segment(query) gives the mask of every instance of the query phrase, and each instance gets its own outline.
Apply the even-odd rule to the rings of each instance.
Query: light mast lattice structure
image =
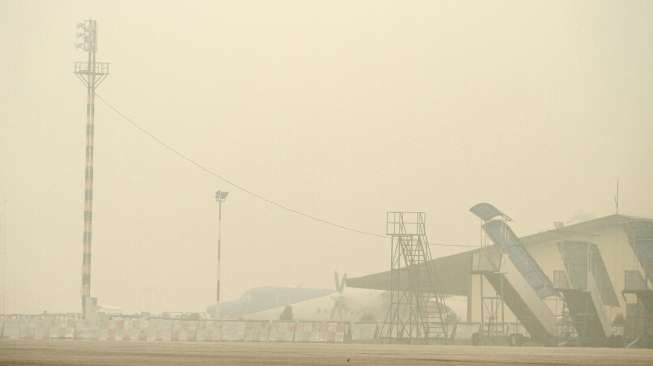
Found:
[[[435,268],[431,262],[431,254],[425,227],[425,212],[386,212],[386,233],[391,239],[390,299],[386,317],[378,335],[381,340],[390,343],[430,343],[441,342],[446,343],[448,337],[446,317],[447,313],[447,308],[444,297],[438,291],[439,282]]]

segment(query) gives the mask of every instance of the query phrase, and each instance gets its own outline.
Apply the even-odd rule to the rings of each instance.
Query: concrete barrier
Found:
[[[49,323],[49,338],[58,339],[74,338],[75,332],[75,326],[73,318],[60,317],[56,317],[58,318],[48,319],[45,321]]]
[[[221,321],[221,336],[220,341],[243,341],[245,338],[246,322],[242,321]]]
[[[50,324],[48,320],[46,319],[42,319],[38,318],[40,319],[36,319],[32,322],[34,331],[33,330],[34,338],[35,339],[40,340],[49,338],[50,328]]]
[[[126,319],[124,326],[124,335],[123,340],[135,341],[139,341],[141,338],[141,332],[142,328],[140,319]]]
[[[320,342],[320,323],[318,322],[301,321],[297,323],[295,333],[294,342]]]
[[[101,332],[101,340],[117,341],[121,341],[125,339],[125,319],[110,319],[105,323],[103,328]]]
[[[127,323],[125,319],[117,319],[115,322],[115,339],[120,341],[128,339],[127,331],[126,329]]]
[[[216,342],[222,340],[222,326],[221,322],[215,321],[213,321],[209,323],[210,335],[209,341]]]
[[[208,321],[200,321],[202,322],[198,322],[196,329],[196,333],[195,337],[196,341],[200,342],[209,341],[211,340],[211,326]]]
[[[75,322],[75,339],[94,340],[98,338],[98,330],[96,326],[84,320],[79,320]]]
[[[342,322],[320,322],[319,325],[319,329],[317,338],[316,342],[331,343],[341,343],[344,341],[344,337],[346,329],[346,323]]]
[[[173,341],[195,341],[196,337],[197,325],[197,321],[179,320],[174,322],[173,329],[173,335],[172,337]]]
[[[376,338],[377,327],[377,323],[351,323],[351,336],[353,341],[370,341]]]
[[[32,323],[31,319],[25,318],[20,318],[18,319],[17,320],[19,325],[20,331],[20,338],[29,339],[34,339],[34,326]]]
[[[138,340],[141,341],[147,341],[148,337],[149,336],[155,332],[151,329],[150,320],[148,319],[140,319],[138,323],[139,332],[139,336]],[[153,334],[151,337],[154,338]]]
[[[157,341],[158,324],[158,320],[156,319],[148,319],[142,324],[143,328],[142,333],[143,337],[146,342],[153,342]]]
[[[31,321],[27,319],[19,319],[18,322],[20,330],[20,337],[23,338],[30,339],[34,339],[34,332],[35,328]]]
[[[230,341],[261,342],[316,342],[339,343],[349,340],[349,334],[355,340],[372,340],[376,329],[376,324],[370,323],[366,324],[358,323],[351,326],[347,322],[279,321],[249,321],[227,320],[220,321],[210,320],[195,321],[154,318],[148,319],[143,318],[101,317],[95,322],[81,320],[79,316],[59,315],[37,315],[32,316],[0,317],[0,337],[14,339],[70,339],[116,341],[144,341],[149,342],[192,341],[207,342]]]
[[[46,318],[45,320],[48,324],[49,329],[48,338],[55,339],[60,338],[63,332],[63,327],[62,327],[60,319],[54,318]]]
[[[66,324],[65,328],[64,337],[66,339],[74,339],[75,337],[75,319],[71,318],[66,320]]]
[[[337,322],[335,327],[334,338],[334,342],[338,343],[342,343],[346,341],[349,341],[351,336],[350,323],[348,322]],[[346,339],[347,336],[349,336],[349,339]]]
[[[268,340],[272,342],[293,342],[296,324],[295,322],[274,321],[270,323],[269,327],[269,331]]]
[[[262,342],[267,341],[269,332],[269,325],[268,321],[245,321],[245,327],[243,340],[249,342]]]
[[[453,336],[451,337],[451,341],[458,343],[466,343],[472,341],[472,335],[480,331],[480,323],[457,323],[455,329]]]
[[[8,319],[3,322],[2,331],[2,338],[17,339],[21,337],[21,321],[17,319]]]
[[[170,342],[172,339],[172,334],[173,320],[165,319],[158,319],[155,321],[156,333],[156,341],[166,342]]]

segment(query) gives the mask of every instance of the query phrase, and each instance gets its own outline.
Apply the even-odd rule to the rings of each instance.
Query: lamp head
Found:
[[[221,191],[217,191],[215,195],[215,197],[216,201],[221,202],[225,200],[228,195],[229,192]]]

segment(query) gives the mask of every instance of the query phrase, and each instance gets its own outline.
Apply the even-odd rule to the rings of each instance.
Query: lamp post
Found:
[[[215,318],[220,319],[220,313],[219,309],[220,303],[220,284],[221,250],[221,231],[222,209],[222,204],[225,200],[228,195],[228,192],[220,191],[216,191],[215,198],[218,203],[218,235],[217,258],[217,272],[216,293],[216,297]]]

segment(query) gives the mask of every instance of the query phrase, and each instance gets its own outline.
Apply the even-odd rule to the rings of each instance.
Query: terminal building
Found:
[[[466,298],[467,308],[466,314],[458,314],[461,323],[478,324],[480,334],[486,336],[505,336],[520,330],[538,343],[553,344],[564,339],[575,339],[585,345],[605,345],[616,339],[625,342],[650,342],[653,308],[653,219],[628,216],[616,214],[570,225],[555,224],[551,230],[518,237],[509,226],[510,218],[488,203],[481,203],[470,210],[483,221],[483,237],[479,249],[430,260],[428,266],[438,292],[446,297],[461,296]],[[384,290],[391,291],[391,271],[348,279],[348,287]],[[411,283],[402,283],[403,288],[410,288]]]

